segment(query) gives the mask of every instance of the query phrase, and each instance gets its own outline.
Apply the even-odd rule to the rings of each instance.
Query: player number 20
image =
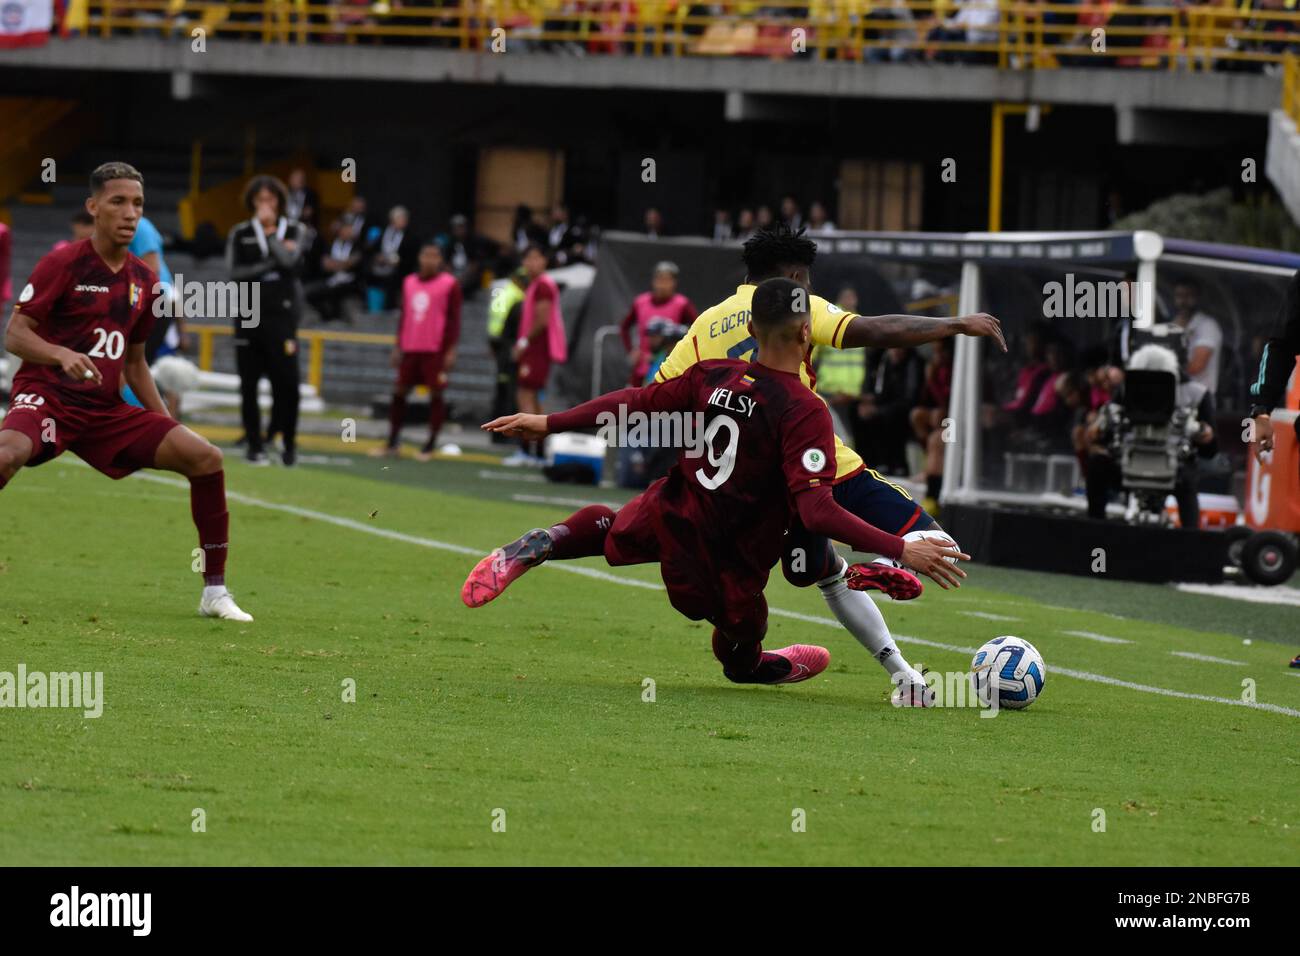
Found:
[[[120,330],[107,331],[101,328],[92,330],[96,336],[96,342],[88,354],[91,357],[106,357],[111,360],[121,359],[125,346],[125,336]]]
[[[736,422],[726,415],[719,415],[712,420],[704,431],[703,440],[709,465],[718,470],[711,476],[707,475],[702,467],[695,472],[696,478],[705,489],[715,490],[728,480],[734,468],[737,453],[739,437],[739,428]],[[720,431],[725,429],[728,433],[725,446],[719,452],[715,451],[714,440]]]

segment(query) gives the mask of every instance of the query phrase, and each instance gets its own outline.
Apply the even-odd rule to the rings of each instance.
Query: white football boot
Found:
[[[223,588],[205,588],[198,610],[201,616],[241,622],[251,622],[255,619],[239,607],[235,602],[232,594],[227,589]]]

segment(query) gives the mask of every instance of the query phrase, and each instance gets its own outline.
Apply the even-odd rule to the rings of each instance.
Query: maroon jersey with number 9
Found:
[[[16,302],[16,311],[35,320],[35,332],[45,341],[87,355],[99,369],[103,382],[72,382],[58,366],[23,363],[14,378],[12,392],[50,393],[65,405],[102,407],[121,404],[121,382],[127,346],[145,342],[153,325],[157,277],[142,260],[129,252],[123,267],[114,273],[87,239],[63,246],[41,258]]]

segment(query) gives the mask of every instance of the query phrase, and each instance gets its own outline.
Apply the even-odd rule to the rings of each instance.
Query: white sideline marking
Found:
[[[263,501],[240,493],[227,491],[227,498],[247,505],[290,514],[428,548],[466,555],[483,555],[481,550],[402,533],[353,520],[290,505]],[[1279,705],[1197,694],[1145,685],[1093,673],[1054,666],[1049,671],[1078,679],[1168,697],[1201,701],[1260,710],[1300,718],[1300,710]],[[662,586],[656,583],[623,577],[594,569],[563,563],[549,564],[543,566],[604,581],[651,590],[662,590]],[[775,616],[841,628],[837,620],[772,607],[768,610]],[[954,652],[973,654],[977,649],[895,634],[898,640]],[[187,490],[189,485],[188,481],[138,472],[134,477]]]
[[[491,480],[509,480],[532,483],[547,483],[548,479],[536,472],[527,470],[510,471],[503,469],[480,469],[477,474],[481,478]]]
[[[1064,630],[1059,633],[1067,635],[1079,637],[1107,644],[1132,644],[1133,641],[1095,633],[1094,632],[1077,630]]]
[[[1015,617],[980,611],[958,611],[961,615],[994,621],[1009,622],[1018,622],[1022,620]]]
[[[1179,651],[1169,651],[1171,655],[1193,660],[1204,662],[1238,666],[1246,666],[1247,662],[1236,661],[1193,652]]]
[[[1184,583],[1175,585],[1177,589],[1184,592],[1232,599],[1250,602],[1279,605],[1300,606],[1300,590],[1283,585],[1271,587],[1249,587],[1232,584],[1220,584],[1216,585]]]
[[[554,504],[569,507],[585,507],[589,505],[603,505],[614,510],[621,508],[622,504],[616,503],[547,496],[515,493],[511,495],[511,499],[518,502],[544,504]]]

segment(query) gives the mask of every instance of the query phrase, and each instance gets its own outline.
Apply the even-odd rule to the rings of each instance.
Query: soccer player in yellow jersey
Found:
[[[923,679],[899,651],[877,606],[864,591],[879,589],[895,599],[906,600],[921,594],[921,582],[898,562],[883,558],[849,567],[826,538],[812,535],[801,527],[793,527],[787,535],[782,564],[787,580],[799,587],[817,584],[835,616],[890,674],[899,689],[894,702],[920,706],[932,698],[925,692]],[[758,344],[750,329],[750,304],[757,284],[772,277],[788,278],[809,290],[817,245],[800,231],[781,225],[759,231],[744,243],[742,256],[748,274],[732,296],[702,312],[656,372],[656,382],[674,378],[698,361],[721,358],[752,360]],[[847,312],[809,291],[813,343],[837,348],[912,347],[961,334],[992,338],[1004,352],[1007,347],[997,318],[981,313],[953,318],[934,318],[906,315],[865,316]],[[835,472],[833,496],[839,505],[875,527],[910,540],[919,537],[938,538],[957,548],[935,521],[903,488],[883,478],[837,438],[834,446]],[[926,566],[914,568],[947,589],[951,572],[937,556]],[[800,376],[810,389],[816,380],[807,357]]]

